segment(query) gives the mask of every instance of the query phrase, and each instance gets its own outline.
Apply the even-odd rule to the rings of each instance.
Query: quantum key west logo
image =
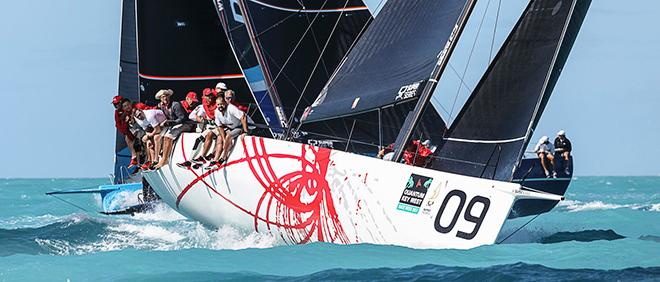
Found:
[[[411,174],[407,182],[399,201],[397,208],[399,210],[416,214],[418,213],[430,186],[432,182],[433,178],[419,175],[415,174]]]

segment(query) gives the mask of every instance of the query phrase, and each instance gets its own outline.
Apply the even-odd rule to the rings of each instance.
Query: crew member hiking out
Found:
[[[193,150],[197,150],[199,144],[203,144],[202,151],[194,151],[190,161],[186,161],[176,164],[180,167],[187,168],[192,166],[196,169],[208,160],[213,158],[213,154],[207,155],[213,144],[213,140],[215,137],[214,131],[215,127],[215,123],[216,95],[214,91],[209,88],[205,88],[202,92],[202,104],[194,108],[187,117],[198,124],[198,129],[201,133],[200,137],[197,138],[193,146]]]
[[[163,136],[162,154],[160,160],[154,169],[160,168],[169,163],[169,159],[172,151],[174,140],[180,136],[184,132],[189,132],[193,130],[194,126],[194,122],[188,119],[188,114],[182,104],[183,103],[187,103],[185,100],[180,102],[172,102],[170,97],[174,94],[172,90],[161,90],[156,94],[156,98],[161,100],[160,106],[164,113],[170,113],[165,115],[169,118],[161,123],[161,127],[165,129]]]
[[[158,161],[158,155],[155,149],[160,147],[156,143],[160,143],[161,123],[167,119],[161,109],[149,109],[143,110],[136,107],[134,115],[135,120],[144,130],[146,132],[142,139],[143,143],[147,149],[147,161],[142,165],[141,169],[146,170],[152,169],[152,164]]]
[[[122,134],[129,150],[131,155],[131,160],[127,168],[130,168],[138,164],[137,155],[134,145],[135,136],[131,132],[129,129],[129,121],[131,117],[131,101],[118,95],[113,98],[112,103],[115,108],[115,125],[118,131]],[[125,106],[126,103],[129,106]]]
[[[536,153],[540,160],[542,167],[547,178],[554,177],[557,175],[554,169],[555,165],[554,154],[554,148],[553,144],[549,142],[549,138],[546,136],[542,136],[539,141],[535,147],[534,152]],[[550,160],[552,171],[551,175],[549,171],[546,163],[546,159]]]
[[[571,155],[572,145],[569,139],[565,135],[565,130],[560,130],[557,134],[557,136],[554,141],[555,152],[561,157],[565,160],[563,161],[564,169],[566,175],[570,175],[570,164],[569,160]]]
[[[247,115],[242,111],[222,97],[221,96],[217,98],[216,102],[218,106],[215,113],[215,119],[217,127],[216,130],[217,135],[215,157],[208,167],[209,169],[216,165],[219,165],[225,162],[227,158],[234,139],[243,134],[248,132],[248,124]],[[234,93],[230,90],[229,90],[225,92],[225,95]]]

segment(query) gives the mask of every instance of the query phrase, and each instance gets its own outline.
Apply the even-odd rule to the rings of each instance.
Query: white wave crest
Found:
[[[139,195],[143,192],[140,190],[136,190],[134,191],[121,191],[116,193],[113,197],[111,201],[109,206],[110,210],[120,210],[132,206],[140,204]]]
[[[648,210],[653,211],[660,212],[660,203],[655,204],[651,205],[650,209]]]
[[[619,204],[607,203],[600,201],[596,201],[584,202],[572,200],[566,200],[559,203],[558,206],[566,211],[571,212],[577,212],[597,210],[605,210],[626,208],[631,209],[637,210],[654,211],[660,211],[660,204],[655,204],[651,205],[647,204]]]
[[[153,209],[149,211],[135,214],[132,219],[143,221],[162,221],[164,222],[179,221],[187,219],[175,210],[171,208],[167,205],[161,202],[154,204]]]

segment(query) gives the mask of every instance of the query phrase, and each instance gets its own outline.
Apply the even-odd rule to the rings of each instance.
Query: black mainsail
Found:
[[[535,0],[530,2],[526,9],[448,131],[447,137],[438,154],[438,158],[433,164],[433,168],[449,172],[498,180],[511,181],[513,173],[521,158],[562,70],[590,4],[590,0]]]
[[[176,0],[137,0],[137,33],[141,102],[156,103],[154,95],[160,89],[174,89],[174,99],[182,100],[189,91],[196,91],[200,97],[203,88],[214,88],[216,83],[222,81],[237,93],[237,100],[240,104],[249,105],[248,113],[256,123],[264,124],[265,120],[260,111],[232,50],[213,3],[207,0],[180,1]]]
[[[374,124],[368,131],[374,132],[381,127],[395,128],[390,134],[379,132],[378,144],[384,145],[394,142],[409,113],[413,111],[421,94],[432,90],[441,72],[474,5],[474,1],[450,1],[390,0],[385,4],[380,12],[323,90],[304,119],[305,125],[342,119],[353,119],[355,124]],[[434,107],[428,107],[420,116],[413,135],[420,139],[424,138],[441,139],[445,129],[444,123]]]
[[[121,34],[119,72],[118,95],[135,101],[139,100],[138,75],[136,32],[135,0],[123,0],[121,6]],[[119,183],[124,177],[128,177],[128,172],[126,168],[130,161],[131,155],[125,142],[124,136],[118,131],[116,132],[115,161],[114,170],[115,182]]]
[[[364,28],[371,21],[371,14],[361,0],[328,1],[316,0],[283,1],[273,0],[239,0],[242,11],[242,17],[248,28],[257,58],[264,74],[268,92],[271,96],[283,124],[291,123],[289,117],[299,117],[303,110],[312,103]]]

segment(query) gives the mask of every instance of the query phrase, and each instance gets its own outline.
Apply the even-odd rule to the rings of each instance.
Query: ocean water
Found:
[[[549,213],[540,216],[502,243],[468,250],[434,250],[363,244],[346,246],[320,243],[296,246],[278,245],[268,234],[244,233],[230,227],[210,229],[185,218],[166,206],[160,206],[152,213],[131,216],[106,216],[96,213],[100,206],[99,199],[89,195],[73,195],[62,198],[79,206],[75,207],[55,198],[44,196],[44,192],[107,184],[107,179],[0,179],[0,281],[204,281],[227,280],[253,281],[270,280],[302,281],[333,280],[440,280],[465,281],[557,280],[660,281],[660,177],[578,177],[573,180],[565,201]],[[502,240],[532,218],[528,217],[508,221],[500,234]]]

